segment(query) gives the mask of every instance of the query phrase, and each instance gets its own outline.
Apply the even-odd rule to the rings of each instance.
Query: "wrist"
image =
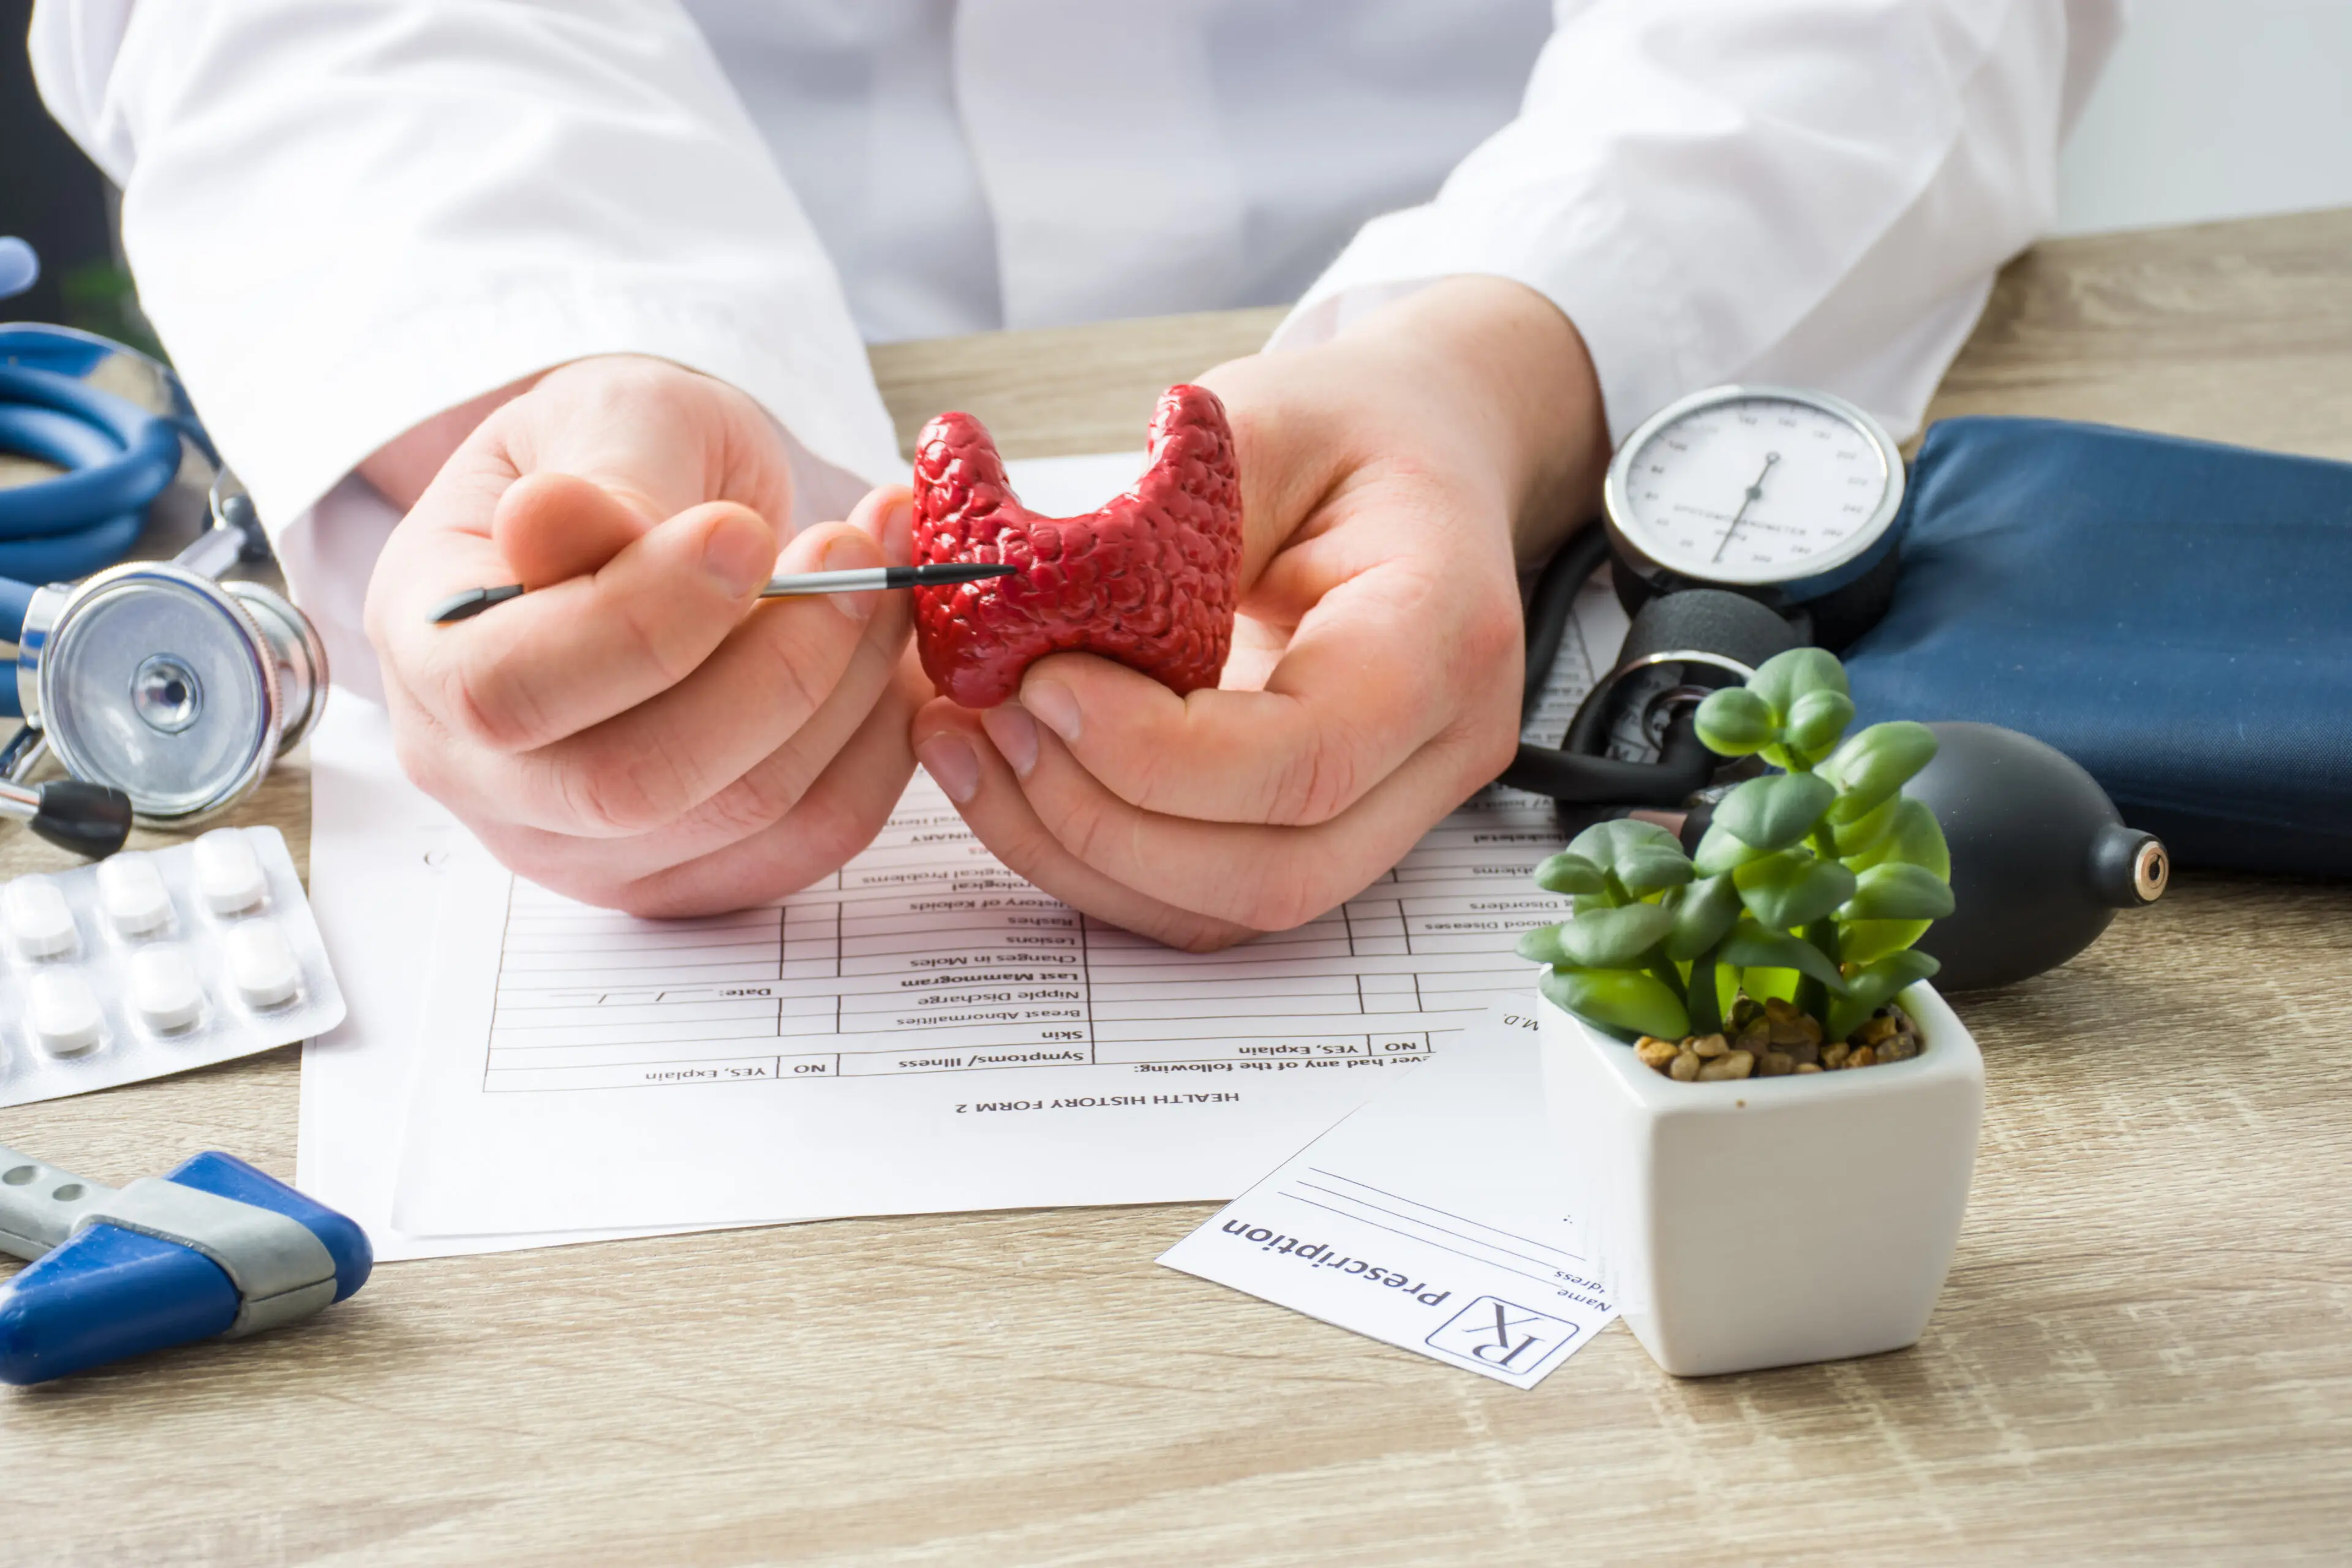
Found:
[[[1607,421],[1596,374],[1580,332],[1547,297],[1518,282],[1487,275],[1449,278],[1363,317],[1334,341],[1380,342],[1412,356],[1429,394],[1460,417],[1460,434],[1481,465],[1501,483],[1511,517],[1513,550],[1522,568],[1538,564],[1549,556],[1575,526],[1597,513],[1610,454]]]
[[[530,388],[544,372],[523,378],[431,416],[383,445],[359,464],[358,474],[403,513],[411,510],[452,455],[492,412]]]

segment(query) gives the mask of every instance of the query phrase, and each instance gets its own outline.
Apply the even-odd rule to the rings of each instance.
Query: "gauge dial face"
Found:
[[[1835,400],[1767,389],[1727,389],[1678,404],[1636,435],[1611,476],[1609,512],[1623,542],[1661,568],[1693,581],[1751,586],[1801,581],[1832,571],[1864,553],[1892,522],[1901,471],[1891,443],[1869,416]]]

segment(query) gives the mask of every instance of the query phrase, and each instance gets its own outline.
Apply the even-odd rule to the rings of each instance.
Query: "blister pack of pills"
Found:
[[[0,1108],[58,1098],[175,1073],[310,1038],[340,1024],[345,1005],[289,853],[274,827],[218,828],[185,844],[154,851],[123,853],[76,870],[21,877],[0,886]]]

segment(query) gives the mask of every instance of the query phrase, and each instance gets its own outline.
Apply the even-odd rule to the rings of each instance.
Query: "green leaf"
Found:
[[[1857,875],[1855,892],[1836,912],[1842,921],[1931,921],[1949,915],[1954,909],[1952,891],[1943,879],[1923,867],[1892,859],[1868,868]]]
[[[1605,1030],[1625,1030],[1671,1039],[1682,1039],[1688,1032],[1688,1014],[1681,999],[1655,976],[1637,972],[1556,969],[1546,971],[1539,984],[1544,995],[1562,1008]]]
[[[1891,861],[1921,867],[1943,879],[1949,880],[1950,853],[1934,812],[1920,800],[1897,795],[1852,825],[1851,829],[1836,828],[1836,841],[1842,858],[1857,872]]]
[[[1834,994],[1844,994],[1848,986],[1838,966],[1811,943],[1792,934],[1771,930],[1748,921],[1736,927],[1725,943],[1720,956],[1723,963],[1741,968],[1793,969],[1820,982]]]
[[[1783,852],[1741,867],[1732,873],[1744,904],[1761,924],[1785,931],[1828,915],[1853,894],[1856,876],[1841,863]]]
[[[1926,725],[1907,720],[1874,724],[1851,738],[1820,770],[1839,785],[1842,795],[1832,816],[1836,822],[1853,822],[1881,805],[1931,761],[1937,749],[1937,737]]]
[[[1832,691],[1842,696],[1849,695],[1847,677],[1836,657],[1819,647],[1804,647],[1787,650],[1767,660],[1748,681],[1748,689],[1762,699],[1784,723],[1792,715],[1798,700],[1811,691]]]
[[[1773,851],[1755,847],[1729,831],[1719,822],[1711,822],[1702,837],[1694,859],[1696,873],[1703,878],[1719,876],[1745,864],[1762,858]]]
[[[1941,967],[1931,955],[1908,950],[1885,955],[1860,967],[1848,980],[1847,994],[1834,1002],[1825,1021],[1829,1040],[1843,1040],[1876,1010],[1913,984],[1930,977]]]
[[[1673,835],[1654,823],[1628,817],[1609,819],[1593,824],[1577,835],[1567,847],[1567,853],[1577,855],[1604,868],[1612,868],[1621,855],[1660,843],[1679,847]]]
[[[1780,723],[1768,702],[1743,686],[1717,689],[1701,702],[1694,717],[1695,728],[1703,743],[1721,756],[1737,757],[1750,754],[1779,740]]]
[[[1669,894],[1665,907],[1672,916],[1673,927],[1664,946],[1668,958],[1684,963],[1694,961],[1722,939],[1743,911],[1743,905],[1731,876],[1719,875],[1692,883]]]
[[[1533,878],[1538,886],[1554,892],[1570,895],[1588,895],[1601,892],[1605,885],[1602,869],[1582,856],[1562,851],[1550,856],[1538,867]]]
[[[1566,962],[1559,933],[1565,929],[1563,923],[1530,929],[1521,933],[1514,945],[1519,957],[1531,962],[1549,965]]]
[[[1932,921],[1952,912],[1953,901],[1948,885],[1930,868],[1897,859],[1887,859],[1864,868],[1858,875],[1856,895],[1838,910],[1840,952],[1846,963],[1864,964],[1910,947],[1928,930]]]
[[[1580,833],[1568,847],[1568,851],[1614,875],[1634,897],[1689,882],[1694,875],[1692,865],[1675,835],[1652,823],[1628,818],[1601,822]]]
[[[1790,708],[1784,729],[1785,743],[1801,749],[1809,757],[1819,758],[1832,751],[1854,715],[1854,706],[1845,692],[1818,689],[1799,696]]]
[[[1803,840],[1836,799],[1836,789],[1826,781],[1810,773],[1776,773],[1749,780],[1737,786],[1716,806],[1710,829],[1722,828],[1754,848],[1769,852],[1786,848]]]
[[[1894,825],[1900,796],[1851,821],[1840,822],[1832,817],[1831,826],[1834,845],[1841,858],[1850,859],[1868,850]],[[1822,774],[1828,772],[1826,763]]]
[[[1932,921],[1926,920],[1895,921],[1895,920],[1842,922],[1839,927],[1840,953],[1847,963],[1865,963],[1911,946],[1930,929]]]
[[[1579,911],[1574,920],[1557,929],[1562,958],[1555,961],[1574,968],[1619,970],[1638,967],[1643,955],[1661,943],[1674,927],[1673,916],[1656,904],[1640,903],[1622,907]]]

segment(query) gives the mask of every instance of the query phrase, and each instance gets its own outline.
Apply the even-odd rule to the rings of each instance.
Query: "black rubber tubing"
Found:
[[[1697,739],[1686,713],[1670,724],[1656,763],[1633,763],[1599,755],[1594,730],[1598,705],[1588,704],[1559,749],[1522,743],[1498,782],[1573,805],[1675,806],[1707,783],[1718,760]],[[1798,641],[1795,631],[1777,612],[1743,596],[1721,591],[1688,590],[1651,601],[1635,617],[1619,659],[1685,646],[1717,651],[1751,667]],[[1523,722],[1535,713],[1570,625],[1579,592],[1611,554],[1605,530],[1597,520],[1570,536],[1539,574],[1528,611],[1528,653],[1522,699]]]

